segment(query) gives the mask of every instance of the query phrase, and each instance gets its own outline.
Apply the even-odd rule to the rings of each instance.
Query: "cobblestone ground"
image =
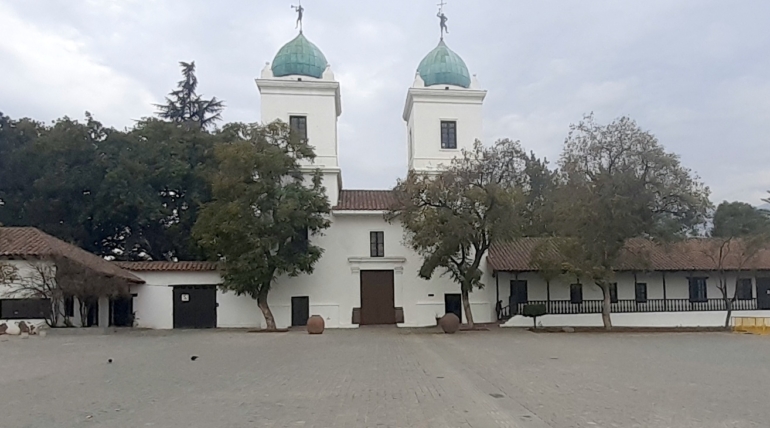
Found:
[[[5,339],[0,343],[0,427],[157,427],[161,428],[276,427],[640,427],[770,427],[770,338],[727,334],[635,334],[629,335],[539,334],[507,330],[444,335],[385,327],[346,331],[329,331],[318,337],[302,333],[254,334],[239,332],[136,332],[97,336],[49,336],[45,338]]]

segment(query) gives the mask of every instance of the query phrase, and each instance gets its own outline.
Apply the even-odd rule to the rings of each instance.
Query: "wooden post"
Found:
[[[551,310],[551,305],[550,286],[550,279],[548,279],[546,280],[547,290],[547,310],[549,314]]]
[[[665,271],[662,271],[662,278],[663,290],[664,308],[664,312],[668,310],[667,301],[667,293],[666,280]]]

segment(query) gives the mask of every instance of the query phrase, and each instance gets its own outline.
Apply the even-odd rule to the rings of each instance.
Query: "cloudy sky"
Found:
[[[770,186],[770,4],[767,0],[717,1],[710,0],[578,1],[554,0],[448,0],[449,46],[462,56],[489,94],[485,103],[485,137],[488,142],[504,137],[520,140],[525,147],[555,162],[570,124],[592,111],[602,123],[627,114],[658,136],[667,149],[681,155],[684,164],[697,172],[712,189],[714,202],[728,199],[760,204]],[[0,0],[0,111],[13,117],[27,116],[46,121],[66,115],[80,119],[88,110],[104,123],[121,128],[153,112],[152,104],[160,101],[179,79],[177,61],[197,61],[200,92],[226,100],[225,120],[255,122],[260,117],[259,96],[254,79],[282,45],[296,35],[291,0]],[[401,114],[406,94],[420,60],[438,42],[437,0],[305,0],[305,34],[323,50],[342,86],[343,114],[340,119],[341,162],[345,188],[389,188],[406,170],[406,137]]]

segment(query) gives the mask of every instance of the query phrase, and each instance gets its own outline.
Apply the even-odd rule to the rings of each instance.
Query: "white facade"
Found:
[[[626,307],[633,304],[638,312],[613,313],[611,317],[614,326],[625,327],[717,327],[725,325],[726,311],[687,310],[700,307],[689,303],[690,294],[689,277],[699,277],[706,278],[706,298],[711,299],[722,299],[717,272],[695,271],[689,272],[655,272],[620,272],[616,274],[618,300],[627,302]],[[509,273],[500,271],[497,278],[499,293],[503,306],[508,306],[511,293],[511,280],[527,281],[527,296],[529,302],[541,302],[550,300],[553,305],[570,305],[570,285],[581,281],[583,302],[603,300],[603,294],[600,288],[592,283],[564,277],[551,280],[549,284],[536,272]],[[537,318],[538,325],[546,327],[597,327],[603,325],[600,313],[575,314],[550,314]],[[636,282],[646,284],[648,301],[666,299],[667,312],[646,312],[654,303],[636,303]],[[752,295],[755,300],[758,292],[757,278],[770,277],[770,273],[742,272],[740,278],[750,279],[752,284]],[[532,319],[519,315],[515,315],[503,325],[509,327],[532,327],[533,323]],[[770,310],[734,310],[732,316],[759,317],[770,317]],[[737,273],[729,273],[727,276],[728,296],[733,297]]]
[[[0,258],[0,263],[13,267],[15,270],[16,279],[7,284],[0,285],[0,300],[5,299],[14,299],[31,298],[29,293],[21,290],[21,286],[28,286],[32,283],[40,283],[42,277],[37,267],[41,268],[45,275],[55,275],[55,266],[53,262],[45,260],[34,259],[24,260],[15,259],[11,260]],[[45,319],[41,318],[23,318],[11,317],[4,313],[0,313],[0,324],[4,323],[8,324],[13,323],[17,324],[22,321],[28,324],[39,326],[47,325]],[[107,326],[109,313],[109,301],[106,299],[101,299],[98,303],[99,314],[98,325],[103,326]],[[74,310],[69,319],[73,326],[81,326],[81,318],[78,299],[73,299]],[[64,326],[64,320],[60,316],[59,324]]]
[[[468,89],[456,86],[446,85],[424,87],[418,74],[413,86],[408,91],[403,117],[407,124],[408,168],[419,172],[434,172],[451,163],[452,159],[460,155],[461,149],[471,150],[476,140],[481,140],[483,133],[482,105],[486,95],[486,91],[478,89],[474,86]],[[448,121],[456,123],[457,148],[452,149],[441,147],[441,121]]]
[[[365,270],[394,270],[394,287],[395,307],[402,307],[404,311],[404,322],[397,325],[407,327],[436,326],[436,318],[445,314],[444,294],[459,294],[459,285],[446,276],[436,275],[430,280],[420,279],[417,274],[421,264],[420,256],[401,244],[403,234],[400,225],[385,223],[381,212],[364,213],[339,213],[334,216],[332,224],[323,236],[311,237],[312,242],[324,249],[324,254],[316,265],[314,273],[293,278],[285,277],[278,279],[269,294],[268,301],[279,329],[291,326],[291,298],[308,296],[311,315],[322,315],[328,328],[357,328],[352,319],[353,309],[361,306],[360,289],[360,271]],[[137,326],[142,328],[173,329],[173,285],[214,285],[222,283],[217,272],[153,272],[131,271],[147,283],[131,287]],[[256,301],[247,295],[237,296],[233,293],[217,290],[217,328],[265,328],[265,322]],[[491,276],[487,281],[488,288],[471,293],[471,305],[475,322],[488,323],[496,320],[494,287]],[[373,231],[383,231],[385,239],[385,257],[369,257],[369,233]]]

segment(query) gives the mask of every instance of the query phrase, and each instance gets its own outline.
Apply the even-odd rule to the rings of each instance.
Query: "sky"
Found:
[[[626,115],[657,136],[667,150],[679,154],[684,165],[697,173],[712,190],[712,201],[739,200],[760,205],[770,186],[770,1],[650,0],[641,1],[591,0],[448,0],[444,10],[449,19],[446,43],[462,57],[488,94],[484,106],[484,143],[510,137],[555,164],[570,126],[592,111],[602,124]],[[49,121],[64,116],[83,119],[86,110],[106,125],[123,128],[149,115],[180,78],[178,61],[196,61],[200,93],[226,100],[225,121],[257,122],[260,117],[260,97],[254,80],[282,45],[296,36],[293,0],[0,0],[0,111],[9,116]],[[324,52],[342,88],[342,115],[339,120],[340,158],[345,189],[387,189],[406,173],[406,127],[401,117],[408,87],[412,84],[419,61],[438,43],[437,0],[305,0],[304,34]]]

